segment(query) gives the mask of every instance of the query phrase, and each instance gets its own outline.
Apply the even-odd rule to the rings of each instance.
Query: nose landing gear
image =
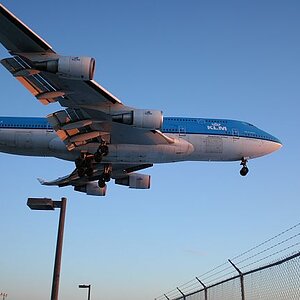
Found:
[[[242,160],[240,164],[241,165],[243,166],[240,171],[240,175],[242,176],[246,176],[248,174],[249,170],[247,166],[247,162],[248,162],[246,158],[242,158]]]

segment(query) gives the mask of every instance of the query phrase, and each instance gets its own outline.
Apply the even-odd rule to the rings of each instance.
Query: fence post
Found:
[[[204,290],[204,292],[205,300],[208,300],[207,288],[205,284],[197,277],[196,276],[196,280],[203,286]]]
[[[183,300],[185,300],[185,295],[178,287],[176,288],[182,296],[183,298]]]
[[[241,292],[241,294],[242,300],[245,300],[244,284],[244,276],[243,274],[237,266],[229,259],[228,260],[229,262],[235,269],[239,274],[240,276]]]
[[[177,287],[177,289],[181,294],[183,296],[183,300],[187,299],[186,298],[185,294]]]

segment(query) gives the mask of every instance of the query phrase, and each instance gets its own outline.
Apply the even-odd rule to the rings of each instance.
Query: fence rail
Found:
[[[275,236],[226,262],[167,293],[154,300],[161,300],[165,299],[170,300],[285,300],[300,299],[300,232],[294,232],[299,230],[300,222]],[[268,263],[261,264],[267,259],[269,259]],[[241,267],[238,266],[244,263],[247,263]],[[269,261],[272,256],[273,260]],[[250,265],[253,268],[249,269]]]

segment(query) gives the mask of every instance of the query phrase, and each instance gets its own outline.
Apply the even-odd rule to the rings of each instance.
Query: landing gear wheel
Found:
[[[101,163],[102,159],[103,155],[98,151],[94,154],[94,157],[95,161],[99,163],[100,161]]]
[[[77,169],[77,172],[79,177],[83,177],[86,175],[90,178],[93,174],[92,161],[93,157],[90,153],[86,152],[81,152],[79,157],[75,160],[75,164]]]
[[[78,169],[79,168],[83,165],[83,160],[81,158],[77,158],[75,161],[75,165]]]
[[[87,154],[85,153],[81,153],[80,156],[81,157],[79,157],[75,160],[75,164],[77,168],[81,168],[82,166],[82,168],[86,167],[86,162]]]
[[[102,177],[104,178],[102,179],[106,182],[109,182],[111,179],[110,174],[108,173],[104,173]]]
[[[104,188],[106,184],[104,180],[105,179],[100,179],[99,178],[98,185],[100,188]]]
[[[85,174],[85,168],[81,167],[80,166],[77,170],[78,175],[79,177],[83,177]]]
[[[104,156],[107,156],[109,151],[108,150],[108,146],[106,144],[102,144],[102,146],[101,144],[98,151]]]
[[[248,174],[249,170],[247,166],[247,162],[248,162],[246,158],[243,157],[240,164],[241,165],[243,166],[241,170],[240,171],[240,175],[242,176],[246,176]]]
[[[240,175],[242,176],[246,176],[248,174],[249,170],[247,166],[246,166],[242,167],[242,169],[240,171]]]
[[[93,174],[93,168],[87,168],[85,172],[85,174],[89,177],[91,177]]]

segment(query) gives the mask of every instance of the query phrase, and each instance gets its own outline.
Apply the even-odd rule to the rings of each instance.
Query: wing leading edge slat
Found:
[[[42,52],[55,53],[51,46],[47,43],[33,31],[21,21],[1,4],[0,5],[0,41],[9,52],[17,53],[20,52]]]

